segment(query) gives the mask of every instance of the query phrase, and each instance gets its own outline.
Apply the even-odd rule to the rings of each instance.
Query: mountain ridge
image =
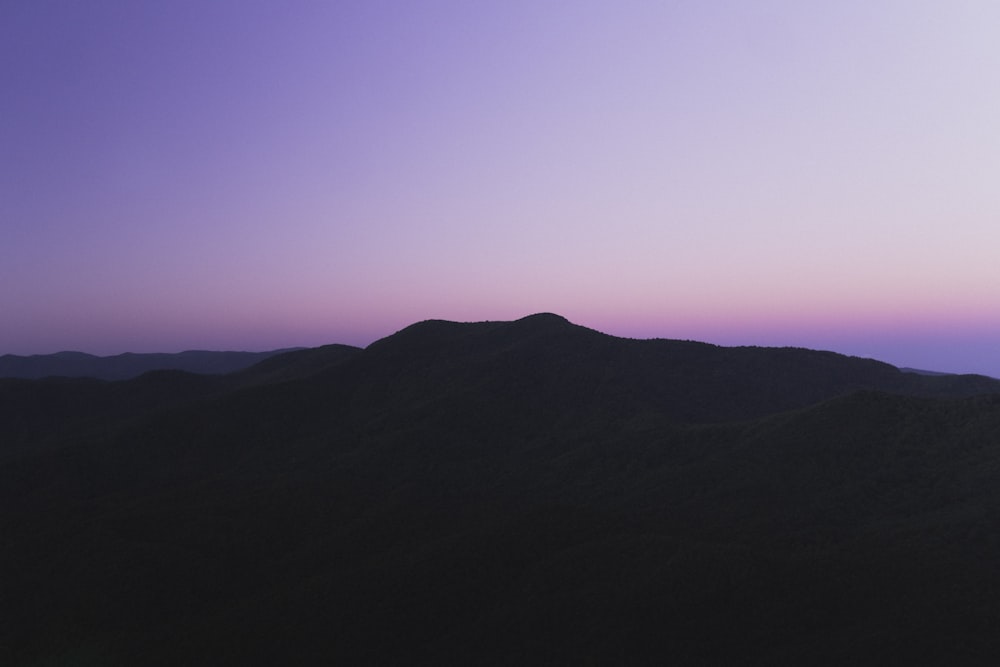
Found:
[[[448,664],[992,664],[1000,655],[995,623],[1000,609],[1000,383],[983,378],[912,376],[880,362],[800,349],[727,348],[686,341],[620,339],[550,317],[491,323],[419,322],[363,349],[329,346],[279,355],[231,375],[203,376],[166,371],[122,382],[64,379],[0,381],[0,444],[22,448],[0,459],[0,570],[18,574],[0,583],[0,662],[23,664]]]
[[[101,356],[73,351],[64,351],[51,354],[33,355],[0,355],[0,378],[41,379],[47,377],[90,377],[107,380],[124,380],[133,378],[151,370],[177,370],[205,374],[224,374],[243,369],[274,355],[281,354],[303,348],[285,348],[263,352],[250,352],[191,350],[175,353],[124,353],[115,355]]]

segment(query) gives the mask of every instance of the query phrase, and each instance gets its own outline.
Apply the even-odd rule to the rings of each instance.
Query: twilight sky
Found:
[[[74,349],[100,354],[191,349],[258,349],[339,342],[363,345],[420,319],[512,319],[537,311],[555,311],[580,324],[625,337],[689,338],[724,344],[795,345],[875,357],[899,365],[1000,376],[1000,7],[996,0],[497,1],[427,0],[398,1],[12,0],[0,4],[0,353],[31,354]]]

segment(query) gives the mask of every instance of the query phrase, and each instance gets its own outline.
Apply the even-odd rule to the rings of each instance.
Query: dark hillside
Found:
[[[41,450],[87,434],[105,433],[134,418],[223,392],[227,386],[222,378],[175,371],[152,371],[132,380],[111,382],[89,378],[47,378],[42,380],[0,379],[0,460]]]
[[[580,414],[607,417],[649,411],[680,422],[714,422],[746,419],[814,404],[828,398],[863,389],[932,396],[964,396],[1000,391],[1000,382],[981,376],[921,376],[902,372],[883,362],[797,348],[724,347],[688,341],[620,339],[572,324],[557,315],[541,314],[515,321],[466,324],[436,321],[421,322],[373,344],[355,360],[367,382],[379,391],[410,392],[428,399],[439,392],[470,394],[469,389],[489,390],[491,402],[499,395],[511,401],[510,409],[558,409]]]
[[[362,350],[352,346],[333,344],[314,348],[287,352],[270,357],[234,374],[232,378],[236,383],[245,386],[268,384],[299,379],[321,373],[350,359]]]
[[[0,571],[18,573],[0,582],[0,661],[4,664],[748,664],[993,664],[1000,655],[1000,572],[1000,394],[965,396],[981,379],[942,385],[876,362],[802,350],[730,349],[690,342],[621,340],[543,314],[517,321],[465,325],[432,321],[414,325],[361,351],[333,349],[316,352],[320,372],[309,372],[305,352],[287,358],[289,374],[265,367],[256,379],[60,440],[60,446],[0,462]]]
[[[83,434],[109,431],[138,417],[230,392],[242,387],[276,383],[310,376],[336,366],[359,352],[358,348],[340,345],[276,354],[246,369],[224,376],[196,374],[173,370],[150,371],[133,379],[111,382],[90,378],[51,377],[35,381],[0,377],[0,460],[58,445],[69,438],[79,438]]]

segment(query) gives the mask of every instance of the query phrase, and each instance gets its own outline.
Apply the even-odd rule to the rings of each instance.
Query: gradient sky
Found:
[[[262,1],[12,0],[0,3],[0,353],[31,354],[73,349],[99,354],[191,349],[258,349],[339,342],[363,345],[420,319],[512,319],[537,311],[555,311],[580,324],[622,336],[696,339],[719,343],[818,347],[929,369],[1000,375],[1000,7],[996,0],[696,1]]]

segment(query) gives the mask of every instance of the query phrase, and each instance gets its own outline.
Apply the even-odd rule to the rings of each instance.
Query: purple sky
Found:
[[[190,349],[256,349],[341,342],[363,345],[420,319],[512,319],[537,311],[557,312],[580,324],[623,336],[697,339],[724,344],[797,345],[871,356],[899,365],[1000,376],[1000,4],[992,0],[702,1],[255,1],[17,0],[0,4],[0,353],[32,354],[74,349],[100,354]]]

